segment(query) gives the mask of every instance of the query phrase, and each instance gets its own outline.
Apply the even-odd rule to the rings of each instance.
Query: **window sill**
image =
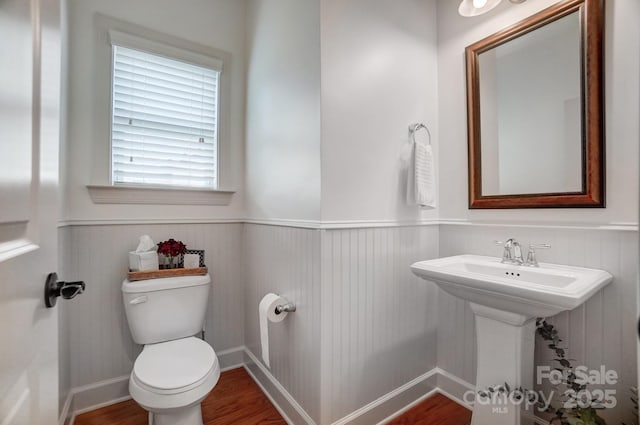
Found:
[[[88,185],[87,188],[94,204],[141,204],[164,205],[211,205],[224,206],[230,204],[234,191],[202,189],[134,186],[126,186],[120,185],[116,186],[106,185]]]

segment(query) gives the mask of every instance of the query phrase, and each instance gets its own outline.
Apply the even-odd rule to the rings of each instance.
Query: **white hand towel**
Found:
[[[417,205],[423,208],[436,208],[435,183],[435,167],[433,153],[431,145],[425,145],[421,143],[413,142],[413,146],[411,158],[409,162],[407,189],[407,203],[410,205]]]

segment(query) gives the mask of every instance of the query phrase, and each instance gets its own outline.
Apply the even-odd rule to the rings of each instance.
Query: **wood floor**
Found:
[[[387,425],[470,425],[471,421],[471,411],[444,396],[440,394],[435,394],[412,408],[396,418],[387,423]]]
[[[219,381],[207,398],[202,403],[204,425],[286,425],[286,423],[258,386],[243,368],[238,368],[222,373]],[[147,412],[137,405],[136,401],[130,400],[80,415],[74,420],[74,425],[148,425]]]
[[[219,382],[203,403],[203,425],[282,425],[287,424],[243,367],[222,373]],[[470,425],[471,411],[438,394],[424,401],[391,421],[388,425]],[[76,417],[74,425],[147,425],[147,413],[132,400],[129,400],[80,415]]]

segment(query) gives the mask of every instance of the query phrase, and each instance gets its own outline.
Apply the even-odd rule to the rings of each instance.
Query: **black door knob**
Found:
[[[85,283],[81,281],[70,282],[58,281],[56,273],[50,273],[47,277],[45,284],[44,294],[45,304],[47,308],[51,308],[56,305],[57,297],[61,296],[65,299],[71,299],[84,292],[85,288]]]

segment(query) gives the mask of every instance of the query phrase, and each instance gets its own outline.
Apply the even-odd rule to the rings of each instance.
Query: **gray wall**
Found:
[[[515,237],[523,243],[550,243],[553,248],[538,252],[539,261],[608,270],[614,277],[614,281],[581,306],[570,312],[561,313],[550,320],[557,328],[569,349],[568,357],[574,359],[574,365],[585,365],[592,369],[599,369],[601,365],[616,371],[621,378],[615,387],[618,404],[616,408],[601,414],[610,423],[633,423],[629,388],[637,385],[636,340],[638,249],[638,235],[636,231],[626,231],[589,228],[582,229],[536,226],[441,225],[440,234],[440,257],[465,253],[495,256],[501,255],[501,248],[495,245],[492,241]],[[475,327],[473,314],[466,303],[440,291],[438,298],[438,366],[472,384],[475,380]],[[536,343],[536,364],[556,366],[543,343],[539,338]]]

